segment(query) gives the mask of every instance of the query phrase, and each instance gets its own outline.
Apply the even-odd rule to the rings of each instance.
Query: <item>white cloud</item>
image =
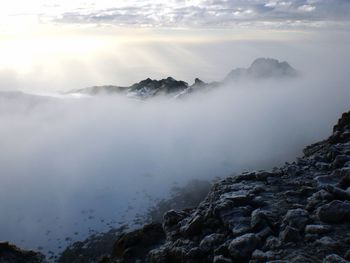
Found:
[[[315,10],[316,8],[315,6],[309,5],[303,5],[299,7],[298,10],[305,12],[311,12]]]
[[[152,0],[141,0],[118,1],[104,0],[98,1],[94,0],[78,1],[62,1],[52,0],[48,2],[43,0],[36,0],[29,5],[20,5],[18,0],[14,0],[2,7],[0,15],[27,14],[35,14],[40,17],[40,21],[76,24],[97,24],[119,25],[161,27],[187,27],[230,26],[248,22],[255,23],[261,23],[271,22],[276,25],[287,26],[286,21],[301,21],[305,24],[313,25],[317,21],[349,21],[350,2],[346,0],[295,0],[291,1],[271,0],[254,0],[250,1],[236,0],[174,0],[168,1]]]

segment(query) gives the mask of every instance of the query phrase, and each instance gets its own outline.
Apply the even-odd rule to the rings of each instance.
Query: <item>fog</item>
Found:
[[[104,231],[125,223],[132,224],[137,214],[143,214],[156,200],[167,196],[173,185],[183,185],[191,179],[210,179],[244,171],[264,168],[268,169],[301,156],[303,147],[330,135],[333,126],[341,113],[349,109],[349,94],[348,55],[345,51],[347,42],[338,45],[320,40],[320,45],[296,42],[282,43],[252,42],[248,45],[242,42],[226,42],[220,44],[221,51],[208,52],[217,44],[189,45],[183,46],[176,63],[169,58],[176,57],[160,50],[154,58],[163,57],[163,62],[150,70],[146,65],[136,70],[137,60],[133,61],[116,77],[110,74],[104,79],[95,75],[103,75],[104,71],[97,73],[92,77],[80,68],[65,76],[61,82],[52,77],[54,73],[38,75],[32,72],[26,75],[12,70],[1,70],[0,77],[2,89],[12,92],[0,92],[0,160],[1,173],[0,196],[0,237],[26,248],[44,247],[43,251],[59,251],[73,241],[83,239],[94,231]],[[53,92],[61,86],[61,91],[90,84],[119,84],[136,82],[145,77],[165,77],[169,75],[187,80],[199,76],[208,81],[221,79],[231,69],[237,66],[247,66],[257,56],[271,56],[287,61],[301,72],[301,76],[293,80],[266,80],[232,83],[209,92],[195,94],[179,100],[163,97],[142,101],[121,96],[75,97]],[[179,58],[187,58],[187,53],[202,59],[180,66]],[[112,73],[114,64],[112,55],[110,64],[105,66]],[[168,58],[174,64],[161,70]],[[152,45],[153,51],[160,46]],[[22,89],[25,93],[16,92]]]

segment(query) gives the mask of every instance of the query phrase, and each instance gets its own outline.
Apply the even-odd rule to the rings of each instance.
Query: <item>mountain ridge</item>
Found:
[[[128,87],[110,85],[96,86],[70,91],[69,93],[78,93],[90,95],[100,95],[123,94],[130,97],[145,99],[154,97],[158,95],[163,95],[178,98],[200,91],[211,90],[230,83],[233,82],[253,80],[294,78],[298,75],[297,71],[286,62],[285,61],[281,62],[276,59],[268,58],[258,58],[247,68],[238,68],[231,71],[221,82],[213,82],[207,83],[198,78],[194,79],[194,84],[190,85],[186,82],[169,77],[159,80],[148,78],[132,85]]]

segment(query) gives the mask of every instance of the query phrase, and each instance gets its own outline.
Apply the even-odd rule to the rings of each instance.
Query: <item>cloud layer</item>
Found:
[[[111,226],[118,226],[118,222],[131,222],[138,213],[143,213],[152,203],[149,197],[158,198],[164,196],[174,182],[181,184],[192,178],[209,179],[248,169],[270,167],[295,158],[306,144],[312,143],[330,134],[331,128],[340,113],[348,109],[349,90],[346,85],[350,78],[342,72],[333,73],[329,68],[326,74],[317,74],[313,77],[305,77],[292,82],[274,81],[229,85],[214,92],[192,96],[185,100],[172,100],[161,98],[144,102],[116,96],[81,99],[50,99],[13,92],[0,94],[0,161],[1,173],[0,196],[0,230],[3,239],[31,248],[44,247],[44,251],[61,249],[73,239],[82,239],[88,235],[90,230],[105,231]]]
[[[296,0],[292,1],[270,0],[252,0],[248,1],[238,0],[192,0],[154,1],[144,0],[142,1],[133,0],[123,3],[115,0],[113,4],[105,0],[104,5],[100,4],[93,5],[91,1],[82,6],[63,12],[58,15],[50,17],[43,15],[42,18],[64,23],[81,23],[104,24],[136,26],[185,27],[214,27],[247,26],[276,27],[290,27],[311,26],[316,27],[339,23],[348,22],[350,17],[350,2],[346,0]]]

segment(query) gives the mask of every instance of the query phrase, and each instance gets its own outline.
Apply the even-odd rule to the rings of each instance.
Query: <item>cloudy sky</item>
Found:
[[[32,22],[45,23],[57,23],[131,26],[150,27],[229,27],[234,25],[249,26],[291,27],[308,26],[317,27],[328,26],[332,24],[336,25],[349,20],[350,1],[344,0],[294,0],[290,1],[270,0],[173,0],[166,1],[154,0],[132,0],[128,1],[96,0],[73,1],[61,0],[39,0],[29,1],[15,0],[1,5],[1,12],[4,22],[10,20],[33,19]]]
[[[314,58],[333,50],[339,52],[349,44],[350,0],[298,0],[290,1],[268,0],[131,0],[127,1],[115,0],[13,0],[1,4],[0,13],[0,89],[11,87],[27,89],[30,82],[32,87],[52,90],[78,88],[96,84],[112,84],[129,85],[145,77],[160,78],[170,75],[188,81],[205,76],[207,81],[218,80],[234,67],[247,66],[258,56],[271,56],[294,63],[295,66],[302,67],[305,63],[298,62],[296,58],[318,51]],[[321,50],[323,45],[329,50]]]

